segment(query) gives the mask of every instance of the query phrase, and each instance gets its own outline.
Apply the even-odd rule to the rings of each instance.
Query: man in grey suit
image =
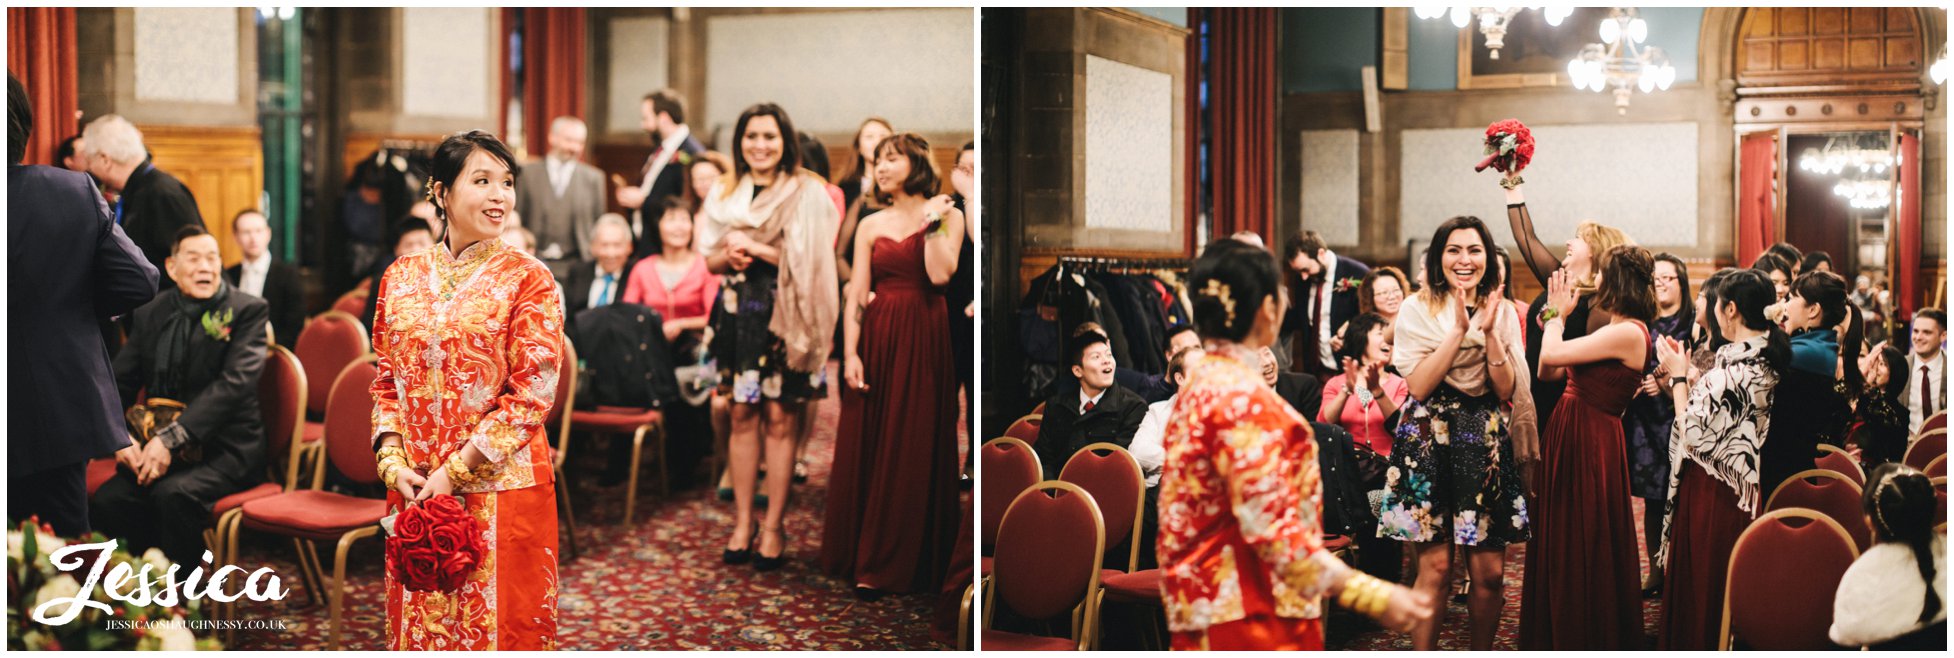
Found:
[[[517,210],[524,222],[524,226],[535,234],[537,242],[536,256],[549,264],[558,276],[564,275],[570,266],[589,257],[589,241],[592,226],[605,209],[605,193],[603,175],[598,169],[581,161],[587,138],[587,125],[576,117],[564,116],[553,119],[548,137],[549,152],[541,162],[526,163],[525,170],[532,175],[518,177]]]

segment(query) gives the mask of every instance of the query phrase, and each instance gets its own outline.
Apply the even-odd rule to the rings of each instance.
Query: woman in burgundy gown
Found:
[[[1522,597],[1519,646],[1523,650],[1639,649],[1643,643],[1636,532],[1630,500],[1622,415],[1641,382],[1641,373],[1650,348],[1646,322],[1654,316],[1653,257],[1645,248],[1620,245],[1603,254],[1594,305],[1613,316],[1607,325],[1579,339],[1562,341],[1564,314],[1575,306],[1575,294],[1568,273],[1560,270],[1550,277],[1548,303],[1555,316],[1546,321],[1540,359],[1543,366],[1569,369],[1568,386],[1542,434],[1542,463],[1534,512],[1535,534],[1527,550]]]
[[[944,286],[957,268],[964,220],[947,196],[930,196],[938,185],[926,141],[907,133],[884,139],[875,151],[876,192],[890,207],[862,221],[855,236],[857,254],[844,308],[844,387],[834,463],[828,494],[821,561],[828,573],[853,580],[858,596],[873,598],[886,591],[907,592],[930,590],[941,584],[960,522],[956,425],[958,420],[957,387]]]

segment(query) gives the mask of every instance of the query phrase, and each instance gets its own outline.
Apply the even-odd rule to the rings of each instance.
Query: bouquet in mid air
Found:
[[[1475,166],[1475,171],[1482,171],[1490,167],[1506,175],[1501,180],[1502,187],[1510,189],[1524,182],[1519,173],[1529,164],[1534,151],[1535,143],[1529,129],[1517,119],[1508,119],[1493,123],[1487,130],[1484,145],[1486,157]]]

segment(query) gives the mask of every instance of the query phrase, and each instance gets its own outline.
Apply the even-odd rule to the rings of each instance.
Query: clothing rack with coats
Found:
[[[1190,261],[1183,258],[1129,258],[1094,256],[1061,256],[1054,265],[1033,280],[1019,308],[1020,341],[1026,354],[1025,390],[1033,402],[1051,394],[1056,383],[1071,376],[1064,363],[1072,333],[1085,322],[1098,323],[1105,331],[1118,366],[1154,375],[1166,372],[1163,350],[1169,328],[1192,322],[1183,282]]]

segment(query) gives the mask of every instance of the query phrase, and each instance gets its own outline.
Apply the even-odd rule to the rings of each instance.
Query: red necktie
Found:
[[[1935,412],[1932,390],[1934,382],[1930,381],[1928,367],[1923,365],[1920,370],[1920,394],[1922,410],[1920,415],[1924,418],[1931,415]]]
[[[1093,401],[1088,400],[1085,404],[1083,413],[1088,413],[1094,409],[1095,405]]]

